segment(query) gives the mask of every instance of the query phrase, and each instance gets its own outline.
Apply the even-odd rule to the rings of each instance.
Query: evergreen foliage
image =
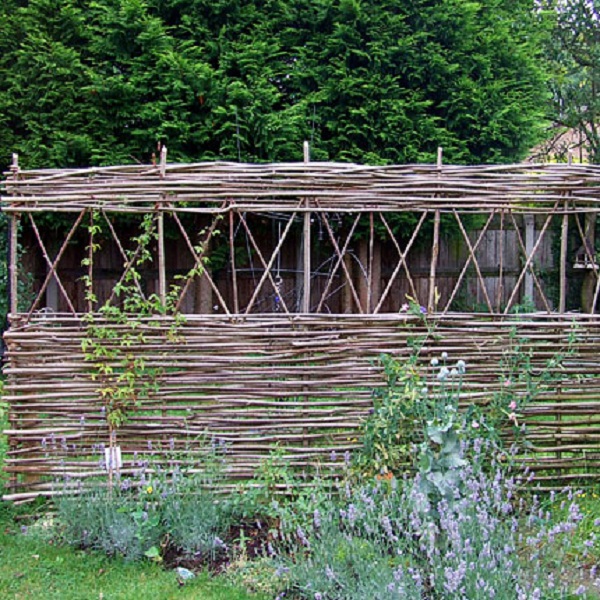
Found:
[[[168,144],[170,160],[211,160],[274,161],[301,160],[303,139],[312,140],[313,158],[375,163],[433,161],[437,145],[443,145],[447,162],[469,163],[518,161],[538,138],[545,98],[543,62],[538,60],[539,40],[530,1],[402,0],[296,0],[94,0],[5,0],[0,8],[0,163],[6,168],[11,152],[20,152],[25,166],[81,166],[138,161],[148,162],[159,141]]]

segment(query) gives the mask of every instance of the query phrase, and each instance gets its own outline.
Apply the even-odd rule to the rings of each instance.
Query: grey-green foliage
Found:
[[[568,598],[578,585],[573,579],[566,558],[572,550],[574,534],[582,517],[576,502],[558,519],[540,508],[536,497],[530,505],[517,498],[521,481],[493,465],[489,476],[481,468],[482,463],[490,466],[489,445],[483,442],[471,461],[465,460],[463,467],[456,472],[456,482],[451,484],[451,501],[440,496],[431,503],[431,510],[423,510],[425,500],[419,484],[420,474],[413,480],[393,480],[372,485],[356,486],[321,506],[309,525],[291,530],[283,528],[284,550],[279,553],[279,574],[284,575],[289,592],[301,598],[327,600],[361,600],[365,598],[396,598],[445,600],[464,599]]]
[[[25,166],[66,166],[149,160],[158,140],[167,143],[172,159],[300,160],[303,139],[312,140],[314,158],[378,163],[432,160],[438,145],[443,145],[449,162],[505,162],[519,159],[537,137],[544,97],[542,62],[537,60],[539,45],[529,2],[444,0],[437,2],[330,0],[287,2],[280,0],[98,0],[90,3],[79,0],[6,0],[0,8],[0,147],[4,166],[12,150],[22,153]]]
[[[137,460],[134,476],[118,478],[113,486],[87,484],[86,488],[76,489],[71,481],[66,481],[63,491],[55,500],[60,539],[75,546],[100,550],[110,555],[121,555],[128,559],[136,560],[143,557],[160,558],[160,549],[170,545],[186,556],[195,555],[211,556],[224,551],[231,520],[228,498],[215,495],[215,488],[222,477],[217,468],[224,468],[214,449],[205,452],[196,473],[182,472],[176,464],[166,469],[153,461]]]

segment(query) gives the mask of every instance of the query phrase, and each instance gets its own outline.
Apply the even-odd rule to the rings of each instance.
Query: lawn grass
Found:
[[[77,600],[102,599],[137,600],[141,598],[166,599],[245,600],[266,600],[265,596],[253,595],[229,585],[217,576],[202,573],[181,585],[175,572],[149,562],[128,562],[119,558],[110,558],[98,553],[85,552],[62,546],[57,546],[33,533],[22,533],[20,525],[15,521],[11,510],[3,506],[0,518],[0,599],[48,599]]]

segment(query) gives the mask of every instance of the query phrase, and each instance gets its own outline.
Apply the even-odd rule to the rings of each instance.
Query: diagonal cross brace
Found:
[[[419,301],[417,292],[407,264],[406,258],[415,241],[423,223],[427,215],[427,211],[424,211],[421,216],[403,252],[400,247],[388,223],[380,212],[380,217],[399,255],[400,259],[383,293],[379,302],[374,311],[374,314],[377,314],[387,297],[399,273],[401,268],[404,268],[413,296],[418,303]]]
[[[476,267],[481,284],[491,313],[493,312],[484,282],[477,261],[475,254],[496,213],[495,209],[489,216],[474,245],[471,245],[468,235],[464,228],[456,211],[454,211],[463,235],[467,243],[469,250],[469,255],[463,267],[449,299],[443,311],[442,315],[445,315],[448,311],[454,299],[458,292],[463,279],[472,260],[475,262]]]
[[[268,278],[274,290],[278,289],[276,284],[271,274],[272,267],[294,221],[297,213],[293,212],[278,243],[272,254],[267,265],[263,255],[255,241],[248,226],[245,218],[240,214],[241,221],[248,235],[249,240],[255,249],[260,260],[265,270],[259,281],[245,311],[247,315],[252,308],[260,291],[266,280]],[[290,314],[286,304],[282,296],[279,297],[281,303],[287,315]]]
[[[527,254],[525,246],[513,213],[509,212],[513,223],[521,249],[527,257],[526,262],[515,285],[503,314],[507,314],[511,307],[520,285],[528,269],[531,272],[534,283],[548,312],[552,312],[537,276],[531,264],[549,225],[558,207],[559,201],[557,200],[551,212],[548,216],[545,222],[538,238],[529,256]]]
[[[343,256],[345,255],[348,246],[351,239],[351,235],[348,236],[346,242],[342,251],[341,252],[332,230],[328,219],[326,213],[322,213],[322,217],[338,258],[338,264],[340,264],[344,272],[346,279],[351,291],[356,306],[361,314],[363,311],[359,298],[351,277],[346,265],[343,260]],[[351,232],[353,232],[359,221],[361,215],[359,212],[353,224]],[[319,204],[317,200],[317,205]]]
[[[71,312],[76,316],[76,311],[67,293],[57,272],[56,268],[62,257],[66,249],[68,244],[87,212],[85,208],[79,215],[65,239],[54,260],[50,259],[32,214],[28,213],[31,224],[45,260],[50,269],[32,306],[27,315],[27,320],[29,320],[33,312],[37,309],[42,297],[46,290],[53,275],[61,292],[64,297]]]
[[[349,232],[343,247],[340,253],[336,247],[336,251],[338,255],[336,263],[329,276],[324,290],[319,301],[316,312],[320,312],[329,292],[335,276],[341,264],[345,266],[343,263],[343,257],[346,253],[353,234],[360,220],[360,215],[358,215],[355,220]],[[330,228],[326,214],[322,212],[321,216],[329,231]],[[346,268],[344,269],[345,275],[352,287],[353,285]],[[357,300],[357,295],[354,289],[353,289],[356,302]],[[333,236],[332,231],[328,235]]]
[[[212,223],[203,242],[204,247],[200,253],[197,253],[187,233],[176,212],[172,212],[172,216],[178,226],[195,261],[192,272],[196,270],[201,264],[206,254],[206,249],[216,230],[218,220],[218,216],[214,218]],[[204,269],[202,274],[207,280],[225,313],[229,316],[230,312],[225,301],[219,291],[208,271]],[[185,297],[194,278],[194,274],[187,278],[175,307],[176,311],[179,309]]]

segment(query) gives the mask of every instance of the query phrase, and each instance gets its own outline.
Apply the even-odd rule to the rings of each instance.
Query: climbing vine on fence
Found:
[[[158,239],[156,214],[146,214],[140,224],[140,234],[132,239],[135,249],[126,251],[127,263],[124,275],[115,286],[114,292],[115,300],[108,299],[96,312],[90,310],[84,317],[87,332],[81,344],[85,360],[91,364],[90,377],[98,386],[97,390],[109,431],[109,457],[107,467],[112,480],[113,471],[119,468],[115,452],[117,431],[129,418],[131,414],[158,392],[164,369],[150,366],[145,356],[145,350],[148,343],[157,344],[156,335],[165,335],[163,342],[181,342],[180,329],[186,320],[177,307],[182,288],[179,282],[202,274],[205,265],[201,261],[185,274],[178,276],[163,299],[156,293],[144,294],[141,270],[153,261],[152,246]],[[86,301],[91,308],[97,304],[97,298],[94,292],[92,275],[94,254],[101,249],[97,240],[101,232],[98,213],[93,213],[88,228],[90,239],[87,258],[82,261],[82,266],[88,267],[88,274],[83,277]],[[162,317],[169,317],[170,327],[164,331]],[[195,247],[196,254],[202,255],[202,245]]]

